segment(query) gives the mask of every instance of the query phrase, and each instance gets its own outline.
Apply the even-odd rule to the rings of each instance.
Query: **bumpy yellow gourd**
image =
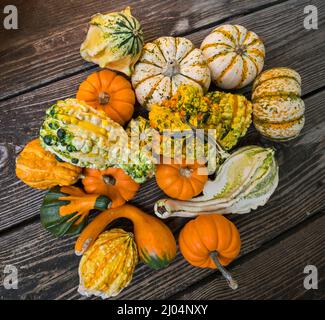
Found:
[[[94,244],[86,251],[81,260],[79,266],[79,272],[80,282],[78,291],[83,295],[88,296],[95,295],[103,298],[107,298],[118,295],[121,291],[124,288],[131,282],[134,269],[138,261],[137,247],[133,238],[133,234],[120,229],[112,229],[101,234]]]

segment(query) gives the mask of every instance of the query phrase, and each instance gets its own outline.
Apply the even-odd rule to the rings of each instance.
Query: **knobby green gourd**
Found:
[[[278,184],[278,167],[274,155],[274,150],[270,148],[265,148],[258,146],[247,146],[239,149],[228,157],[218,170],[215,180],[207,182],[203,190],[203,196],[198,197],[188,201],[181,201],[169,199],[163,199],[156,202],[155,207],[155,214],[161,218],[167,218],[171,216],[193,217],[201,214],[218,213],[222,214],[235,213],[242,214],[247,213],[266,203],[275,190]]]

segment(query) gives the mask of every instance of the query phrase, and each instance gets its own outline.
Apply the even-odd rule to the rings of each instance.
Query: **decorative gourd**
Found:
[[[88,297],[93,295],[98,296],[104,299],[118,295],[132,280],[134,269],[138,262],[137,248],[133,238],[133,234],[120,229],[112,229],[101,234],[94,244],[91,247],[82,257],[79,264],[79,274],[80,282],[78,292],[83,295]]]
[[[253,92],[252,96],[253,104],[253,121],[256,128],[262,135],[270,139],[278,141],[285,141],[297,137],[302,129],[305,121],[304,114],[305,108],[303,100],[300,98],[301,94],[301,77],[295,70],[288,68],[274,68],[264,71],[255,81],[253,87]]]
[[[221,145],[224,149],[229,150],[237,144],[240,138],[244,136],[251,123],[252,105],[244,96],[240,95],[216,91],[210,92],[204,96],[196,87],[186,85],[182,85],[171,99],[163,101],[160,105],[153,105],[149,115],[150,125],[161,133],[166,129],[174,131],[182,131],[191,130],[191,126],[201,129],[215,129],[215,138]]]
[[[214,269],[218,268],[227,281],[229,285],[232,289],[237,289],[238,285],[236,281],[231,276],[222,266],[226,266],[237,257],[240,251],[241,243],[240,236],[237,228],[232,222],[221,215],[216,214],[199,216],[195,219],[188,222],[183,228],[180,233],[179,240],[179,244],[180,250],[185,259],[192,265],[197,267]]]
[[[181,84],[189,84],[197,87],[202,91],[206,92],[210,84],[210,72],[202,53],[200,49],[195,48],[191,41],[185,38],[161,37],[150,43],[145,44],[141,57],[135,67],[135,70],[132,76],[132,83],[136,93],[137,98],[140,104],[150,110],[152,105],[156,103],[160,103],[164,100],[170,98],[174,95]]]
[[[279,179],[278,174],[278,166],[276,162],[273,149],[256,146],[247,146],[239,149],[230,155],[219,168],[217,173],[215,179],[206,183],[203,190],[203,196],[197,197],[188,201],[184,201],[169,199],[158,200],[155,205],[155,213],[160,218],[165,218],[178,216],[185,217],[191,217],[218,212],[220,214],[236,213],[239,214],[249,213],[252,209],[254,210],[266,203],[277,187]]]
[[[90,26],[85,41],[81,44],[80,52],[83,59],[97,64],[102,68],[107,68],[125,73],[129,77],[133,71],[134,65],[139,58],[143,45],[143,32],[140,23],[131,15],[130,7],[126,7],[126,9],[120,12],[116,12],[105,14],[97,14],[93,16],[90,22]]]
[[[130,120],[133,114],[135,101],[135,95],[132,89],[130,82],[122,76],[110,70],[102,70],[98,72],[95,72],[88,76],[86,80],[80,84],[76,97],[77,99],[85,101],[90,106],[94,107],[95,109],[104,111],[110,118],[121,125],[123,125]]]
[[[262,71],[264,63],[265,51],[264,45],[260,38],[252,31],[248,31],[245,27],[238,25],[221,25],[213,30],[203,41],[201,45],[201,49],[208,63],[211,73],[212,79],[218,87],[225,89],[236,89],[244,87],[254,80],[258,74]]]
[[[45,196],[41,208],[41,212],[40,216],[42,225],[49,231],[56,236],[61,236],[67,234],[77,234],[83,229],[86,223],[89,212],[93,209],[101,210],[102,211],[108,209],[111,205],[111,201],[107,196],[95,194],[87,195],[82,189],[73,186],[63,187],[58,187],[58,186],[49,190]]]
[[[98,111],[81,101],[74,99],[68,99],[59,101],[47,110],[45,120],[40,131],[41,143],[44,148],[53,153],[65,161],[83,167],[101,169],[105,169],[110,166],[118,164],[126,153],[125,151],[128,140],[127,135],[123,128],[117,123],[112,120],[102,111]]]
[[[136,193],[140,186],[129,175],[125,174],[123,170],[119,168],[109,168],[102,171],[95,169],[84,169],[84,175],[85,177],[82,182],[87,193],[105,195],[111,199],[112,203],[112,208],[114,208],[124,204],[127,201],[132,199]]]
[[[89,224],[87,226],[80,235],[75,245],[75,251],[77,255],[83,254],[92,244],[109,223],[119,218],[125,218],[129,219],[133,222],[134,228],[135,239],[138,249],[140,259],[150,267],[155,269],[164,268],[173,260],[176,254],[176,244],[175,239],[171,231],[163,222],[133,206],[126,204],[125,205],[105,211],[100,214]]]
[[[16,173],[17,177],[32,188],[43,189],[48,189],[56,185],[65,186],[75,184],[81,175],[81,168],[75,166],[61,161],[57,160],[55,156],[41,147],[39,139],[35,139],[28,143],[16,159]]]
[[[156,172],[156,179],[158,186],[169,196],[181,200],[188,200],[196,196],[201,193],[208,178],[207,168],[197,162],[193,164],[187,164],[184,162],[181,164],[158,164]]]

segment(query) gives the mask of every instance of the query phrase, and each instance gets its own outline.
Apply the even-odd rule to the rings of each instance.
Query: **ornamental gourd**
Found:
[[[101,14],[99,13],[93,16],[90,22],[90,26],[85,41],[81,44],[80,52],[83,59],[97,64],[102,68],[107,68],[125,73],[129,77],[133,71],[134,65],[140,56],[144,41],[142,28],[138,20],[132,16],[130,7],[127,7],[126,9],[120,12],[116,12],[105,14]]]
[[[39,139],[36,139],[31,141],[25,146],[23,150],[16,159],[16,173],[17,177],[32,188],[43,189],[48,189],[57,185],[64,186],[72,185],[78,181],[82,169],[71,164],[63,162],[59,159],[59,160],[51,153],[41,147]]]
[[[95,194],[86,194],[82,189],[73,186],[63,187],[58,187],[58,186],[49,190],[45,196],[41,208],[41,212],[40,216],[42,225],[49,231],[56,236],[61,236],[67,234],[71,235],[78,234],[83,229],[87,222],[87,218],[90,210],[95,209],[102,211],[111,207],[111,201],[107,196]]]
[[[85,101],[90,106],[94,107],[95,109],[104,111],[110,118],[121,125],[123,125],[130,120],[133,114],[135,101],[135,95],[132,89],[130,82],[122,76],[110,70],[100,70],[102,71],[95,72],[88,76],[86,80],[80,84],[76,97],[77,99]]]
[[[238,285],[236,281],[231,276],[222,266],[226,266],[236,258],[240,252],[241,242],[238,230],[232,222],[221,215],[216,214],[199,216],[195,219],[188,222],[183,228],[180,233],[179,242],[180,251],[184,257],[191,265],[202,268],[210,268],[214,269],[218,268],[227,281],[229,285],[232,289],[237,289]]]
[[[133,234],[120,229],[112,229],[101,234],[92,246],[82,257],[79,264],[79,275],[80,281],[78,291],[81,294],[88,297],[93,295],[98,296],[104,299],[118,295],[131,281],[135,267],[138,262],[137,248],[135,243]]]
[[[225,89],[236,89],[244,87],[254,80],[258,74],[262,71],[264,63],[265,53],[264,45],[260,38],[253,32],[248,30],[244,27],[239,25],[221,25],[213,30],[203,41],[201,45],[201,49],[208,63],[211,73],[212,79],[218,87]]]
[[[125,152],[128,140],[127,135],[122,126],[112,120],[102,111],[97,110],[89,106],[85,102],[75,99],[68,99],[59,101],[47,110],[45,119],[40,130],[41,143],[44,148],[67,162],[83,167],[99,169],[105,169],[110,166],[118,164]]]
[[[252,102],[253,100],[253,122],[257,130],[264,136],[270,139],[278,141],[284,141],[292,139],[298,136],[304,125],[305,119],[304,114],[305,108],[303,100],[300,98],[301,94],[301,77],[295,70],[288,68],[274,68],[264,71],[255,81],[253,87]]]
[[[84,176],[82,182],[87,193],[105,195],[112,200],[112,208],[114,208],[124,204],[127,201],[132,199],[136,193],[140,186],[140,185],[133,180],[129,175],[125,174],[123,170],[119,168],[109,168],[102,171],[95,169],[84,169]]]
[[[192,164],[187,164],[184,162],[181,164],[158,164],[156,172],[156,179],[158,186],[169,196],[181,200],[188,200],[196,196],[201,193],[208,178],[208,173],[206,167],[196,162]]]
[[[202,53],[200,49],[195,48],[191,41],[185,38],[177,37],[161,37],[150,43],[145,44],[141,57],[135,67],[135,70],[132,76],[132,84],[135,90],[137,98],[140,104],[150,110],[153,104],[159,103],[175,94],[178,88],[182,84],[189,84],[197,87],[202,91],[206,92],[210,84],[210,72]]]
[[[158,269],[166,267],[174,258],[176,254],[176,241],[170,229],[161,221],[157,218],[145,213],[139,209],[131,205],[126,204],[124,205],[113,209],[107,210],[101,213],[89,224],[87,226],[80,235],[75,245],[75,251],[77,255],[83,254],[94,242],[100,233],[104,230],[107,225],[116,219],[121,218],[125,218],[129,219],[133,222],[135,238],[139,254],[140,259],[150,267],[154,269]]]

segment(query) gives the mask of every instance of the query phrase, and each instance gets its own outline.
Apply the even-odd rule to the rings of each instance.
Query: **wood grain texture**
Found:
[[[324,91],[306,99],[307,111],[307,122],[300,137],[286,144],[276,145],[281,177],[279,187],[266,206],[251,214],[244,215],[230,216],[239,229],[243,244],[241,257],[252,252],[285,231],[305,221],[314,214],[324,208],[325,190],[325,156],[324,152],[325,142],[325,116],[321,112],[325,95]],[[78,280],[77,272],[78,260],[73,254],[74,238],[68,237],[57,239],[51,236],[37,221],[28,225],[6,233],[0,238],[0,247],[4,248],[0,253],[0,263],[5,264],[15,264],[19,269],[21,278],[19,292],[7,291],[0,287],[0,296],[7,298],[16,297],[39,299],[78,299],[82,298],[76,291]],[[132,284],[121,293],[117,298],[140,299],[148,299],[152,298],[163,299],[175,294],[215,272],[193,267],[187,264],[179,253],[169,268],[157,271],[153,270],[142,264],[137,267]],[[167,221],[176,236],[186,219],[175,218]],[[258,135],[253,131],[247,138],[246,143],[258,143],[266,145],[271,143],[259,139]],[[149,184],[142,187],[148,191],[152,188]],[[139,206],[144,205],[139,197]],[[145,205],[152,206],[150,201]]]
[[[271,299],[286,300],[303,299],[324,300],[325,296],[325,250],[324,246],[325,236],[325,212],[322,212],[320,217],[296,231],[296,230],[288,236],[279,240],[271,246],[257,254],[240,260],[232,270],[232,272],[239,284],[239,289],[235,291],[230,290],[224,285],[224,281],[219,273],[212,274],[211,276],[204,280],[205,283],[196,287],[191,287],[181,294],[174,296],[175,299],[195,300],[208,299],[206,300],[225,299]],[[318,290],[306,290],[303,285],[306,275],[303,271],[307,265],[315,265],[318,270]]]
[[[0,185],[0,206],[2,213],[0,217],[0,231],[38,215],[41,200],[43,193],[31,189],[16,180],[14,172],[14,159],[17,152],[30,140],[36,137],[46,109],[57,100],[75,96],[78,86],[91,71],[88,71],[62,80],[0,103],[0,146],[10,155],[4,163]],[[325,72],[325,62],[322,55],[325,50],[325,42],[319,40],[325,38],[325,21],[320,21],[320,30],[308,31],[303,28],[302,6],[295,1],[290,1],[237,19],[231,22],[242,24],[247,26],[261,35],[267,46],[266,68],[277,66],[287,66],[295,68],[301,75],[303,80],[303,91],[306,95],[324,85],[320,80]],[[187,36],[198,44],[211,30],[202,30]],[[325,9],[325,2],[317,2],[319,9]],[[151,203],[160,195],[152,194]],[[306,59],[306,48],[308,53],[314,59]],[[145,201],[150,204],[150,196],[146,195]],[[297,17],[301,17],[301,24],[297,22]],[[140,193],[139,200],[147,192]],[[250,87],[246,87],[243,91],[247,93]],[[245,141],[254,141],[248,137]],[[306,125],[310,124],[308,117]],[[293,14],[285,15],[289,11]],[[148,188],[148,192],[152,189]]]
[[[226,1],[226,6],[224,1],[204,0],[200,1],[192,0],[161,1],[149,0],[144,1],[134,0],[109,1],[101,0],[84,0],[62,1],[59,11],[57,2],[37,0],[32,2],[20,0],[15,0],[10,3],[18,7],[20,25],[18,30],[1,31],[0,46],[0,56],[1,60],[0,71],[0,100],[9,96],[14,95],[75,73],[93,67],[93,65],[83,61],[80,56],[79,49],[87,30],[87,24],[92,15],[99,12],[106,12],[119,11],[130,5],[133,13],[141,22],[145,35],[146,42],[161,36],[186,34],[210,24],[216,23],[232,16],[243,14],[262,8],[266,5],[270,6],[275,3],[284,2],[274,0]]]

